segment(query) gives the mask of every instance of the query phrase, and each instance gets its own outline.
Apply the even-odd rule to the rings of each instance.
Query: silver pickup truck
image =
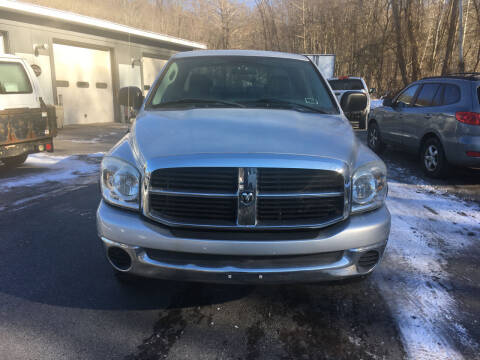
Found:
[[[167,63],[144,100],[140,89],[132,87],[120,89],[119,103],[138,109],[138,115],[130,131],[103,159],[101,169],[102,198],[97,213],[98,233],[105,247],[107,257],[120,279],[131,279],[140,276],[177,280],[238,283],[262,283],[307,282],[358,277],[368,274],[379,264],[389,236],[390,215],[384,203],[387,191],[386,166],[373,152],[358,141],[343,111],[358,111],[366,106],[366,95],[358,92],[344,94],[340,105],[323,77],[306,56],[279,53],[251,51],[196,51],[177,54]]]

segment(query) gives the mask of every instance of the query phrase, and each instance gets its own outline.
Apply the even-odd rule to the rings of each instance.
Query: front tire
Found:
[[[362,114],[359,121],[359,128],[360,130],[364,130],[368,128],[367,127],[368,113]]]
[[[22,155],[6,158],[1,160],[7,168],[8,167],[16,167],[24,163],[26,160],[28,156],[28,154],[22,154]]]
[[[430,177],[435,178],[442,178],[446,176],[449,166],[444,151],[443,147],[440,141],[436,137],[432,137],[425,140],[423,144],[421,150],[421,162],[422,168],[425,174]]]
[[[374,151],[375,153],[380,154],[385,150],[386,144],[382,141],[380,131],[378,126],[375,122],[371,122],[368,128],[367,137],[367,139],[368,147]]]

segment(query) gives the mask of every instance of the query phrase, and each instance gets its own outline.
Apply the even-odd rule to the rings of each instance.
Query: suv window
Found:
[[[440,85],[438,84],[424,84],[419,94],[415,103],[416,106],[423,107],[437,106],[441,104],[436,99],[437,92],[438,93],[440,93],[439,88],[440,90]],[[435,104],[434,102],[435,99]]]
[[[362,81],[358,79],[339,79],[337,80],[329,80],[329,83],[333,91],[334,90],[363,90],[364,88]]]
[[[19,94],[32,93],[32,88],[28,77],[21,63],[15,62],[0,62],[0,94]]]
[[[420,85],[414,85],[408,88],[400,94],[396,101],[396,104],[400,106],[409,106],[413,105],[413,102],[415,94],[416,93],[419,86]]]
[[[444,96],[443,105],[447,105],[457,103],[460,99],[460,91],[458,87],[454,85],[448,84],[447,83],[444,87]]]

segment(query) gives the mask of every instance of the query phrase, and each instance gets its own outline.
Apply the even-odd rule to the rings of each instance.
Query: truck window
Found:
[[[26,72],[21,63],[13,62],[0,62],[0,94],[23,94],[32,93],[32,87],[29,79]]]
[[[332,90],[364,90],[363,84],[361,80],[355,79],[339,79],[337,80],[329,80],[330,85],[332,88]]]

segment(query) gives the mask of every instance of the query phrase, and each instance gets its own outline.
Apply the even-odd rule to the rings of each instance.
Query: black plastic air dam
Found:
[[[110,247],[107,251],[108,260],[109,259],[113,266],[120,270],[125,271],[130,269],[132,261],[130,256],[126,251],[119,247]]]
[[[372,268],[378,263],[380,256],[378,252],[374,250],[371,250],[361,255],[358,261],[358,265],[363,268],[368,270]]]

